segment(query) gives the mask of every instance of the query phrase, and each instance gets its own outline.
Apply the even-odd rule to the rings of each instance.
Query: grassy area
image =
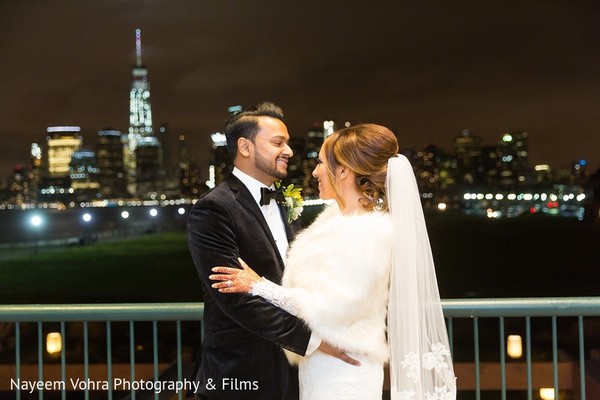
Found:
[[[122,241],[73,247],[64,250],[0,261],[0,303],[77,303],[201,301],[201,290],[194,266],[188,251],[184,233],[165,233],[127,239]]]
[[[455,214],[433,215],[427,217],[442,298],[484,297],[577,296],[600,296],[600,253],[597,249],[600,239],[600,226],[561,218],[529,217],[507,220],[491,220]],[[9,260],[0,260],[0,304],[33,303],[170,302],[201,300],[201,289],[183,233],[164,233],[128,239],[118,242],[79,246],[44,254],[23,256]]]

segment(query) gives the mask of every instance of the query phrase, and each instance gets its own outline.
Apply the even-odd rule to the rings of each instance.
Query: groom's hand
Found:
[[[361,366],[360,362],[350,357],[340,349],[333,346],[324,341],[323,340],[317,350],[319,350],[324,353],[341,360],[349,364],[356,366]]]

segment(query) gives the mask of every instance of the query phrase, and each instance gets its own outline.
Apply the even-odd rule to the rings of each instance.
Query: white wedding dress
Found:
[[[375,399],[380,400],[382,396],[383,376],[383,363],[371,359],[364,354],[348,353],[348,355],[362,363],[359,367],[353,366],[319,351],[317,351],[306,357],[302,357],[298,364],[299,373],[300,395],[300,400],[357,399]],[[267,280],[263,280],[253,286],[252,294],[258,295],[294,315],[297,313],[293,298],[289,296],[286,289]]]
[[[260,296],[304,320],[313,332],[325,341],[346,351],[349,356],[360,361],[361,366],[354,366],[318,351],[304,358],[286,351],[291,363],[298,363],[301,400],[382,399],[384,366],[389,357],[386,339],[386,319],[391,253],[392,228],[389,213],[375,212],[352,215],[342,215],[336,205],[329,207],[306,229],[297,237],[290,249],[282,287],[264,279],[255,284],[251,293]]]

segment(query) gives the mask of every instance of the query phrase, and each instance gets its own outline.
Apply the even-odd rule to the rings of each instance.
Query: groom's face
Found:
[[[283,122],[278,119],[269,117],[259,117],[259,131],[252,142],[254,163],[254,167],[257,179],[268,185],[287,176],[287,168],[289,159],[294,154],[288,144],[290,137],[287,128]]]

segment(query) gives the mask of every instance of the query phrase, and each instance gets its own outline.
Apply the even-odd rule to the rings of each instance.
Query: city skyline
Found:
[[[593,2],[566,2],[481,4],[430,2],[420,5],[346,3],[347,9],[335,2],[282,5],[272,2],[236,3],[230,10],[226,5],[176,1],[166,9],[155,3],[132,1],[94,4],[66,2],[38,3],[26,1],[0,4],[0,18],[3,24],[0,40],[6,55],[0,63],[0,123],[1,147],[0,180],[5,180],[14,163],[27,163],[31,142],[45,144],[46,127],[56,125],[81,125],[85,148],[94,146],[96,132],[108,127],[128,132],[128,87],[136,53],[133,37],[136,27],[143,31],[144,62],[152,82],[154,129],[167,122],[174,135],[185,134],[193,157],[204,163],[208,157],[211,133],[221,129],[229,107],[235,104],[251,105],[265,99],[282,105],[291,134],[301,136],[315,123],[331,118],[337,123],[374,122],[388,126],[398,134],[402,148],[421,148],[433,143],[450,152],[452,140],[466,128],[493,145],[505,131],[528,131],[531,142],[531,164],[550,163],[555,169],[582,158],[588,160],[592,172],[598,168],[600,118],[597,90],[600,86],[600,50],[595,22],[599,7]]]

